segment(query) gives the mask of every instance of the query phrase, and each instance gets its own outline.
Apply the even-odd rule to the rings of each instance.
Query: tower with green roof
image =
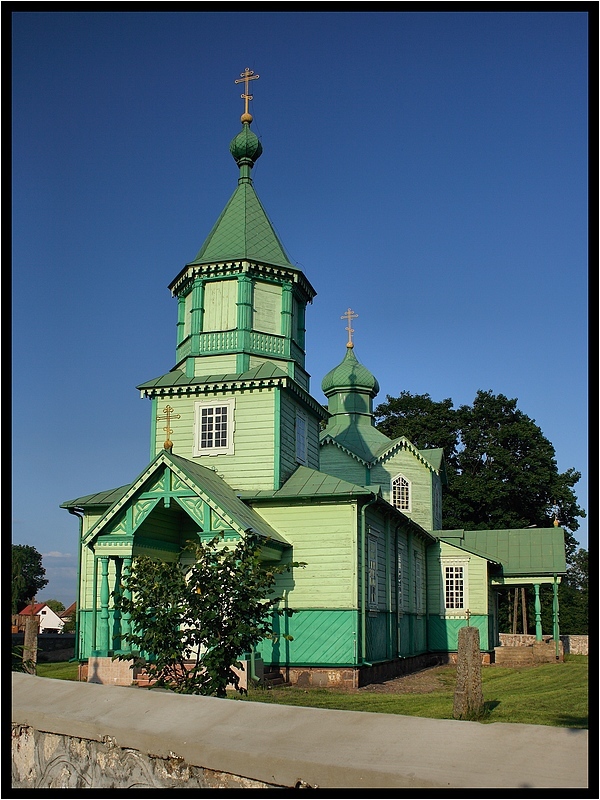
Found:
[[[137,386],[143,395],[153,400],[151,456],[164,448],[163,421],[166,412],[170,417],[169,449],[188,458],[204,458],[238,488],[277,489],[299,464],[318,468],[318,430],[327,413],[310,394],[309,376],[305,369],[305,309],[317,294],[301,269],[293,265],[254,189],[251,172],[262,151],[262,144],[251,129],[252,117],[247,108],[241,118],[242,130],[232,139],[229,149],[239,169],[238,185],[194,259],[185,265],[168,287],[178,303],[176,363],[169,372]]]

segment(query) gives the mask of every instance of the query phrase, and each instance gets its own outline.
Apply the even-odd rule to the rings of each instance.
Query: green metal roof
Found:
[[[536,528],[474,531],[436,531],[435,534],[440,540],[485,557],[502,565],[504,575],[564,574],[566,570],[566,561],[564,541],[564,530],[558,526],[550,528]]]
[[[321,386],[323,393],[327,396],[337,391],[366,391],[373,397],[379,393],[379,385],[377,380],[369,370],[359,362],[352,347],[347,347],[345,356],[340,364],[328,372],[323,379]]]
[[[239,184],[195,258],[188,266],[232,260],[254,260],[265,263],[296,269],[291,262],[264,209],[251,183],[246,182]]]
[[[163,451],[167,457],[198,486],[204,490],[218,506],[237,522],[245,530],[252,530],[263,537],[288,545],[289,543],[256,512],[240,499],[240,493],[233,489],[213,470],[174,454]]]
[[[123,497],[129,489],[131,484],[117,488],[80,497],[73,500],[62,503],[59,508],[73,508],[91,506],[102,506],[109,507]]]
[[[135,387],[141,390],[146,389],[165,387],[187,387],[204,384],[225,383],[241,383],[265,380],[276,378],[289,379],[289,375],[279,367],[270,362],[264,362],[258,366],[242,373],[218,373],[200,376],[188,377],[183,370],[175,369],[154,379],[145,382]]]
[[[277,498],[323,497],[327,496],[352,497],[379,494],[379,486],[373,486],[367,487],[350,483],[331,475],[300,465],[279,490],[263,490],[255,492],[243,492],[240,497],[250,499]]]
[[[262,537],[284,545],[289,545],[285,538],[274,529],[255,511],[240,499],[240,494],[233,489],[213,470],[167,451],[163,449],[131,484],[115,489],[81,497],[61,504],[60,508],[71,508],[91,506],[106,506],[106,512],[88,533],[92,534],[94,529],[99,530],[109,516],[114,515],[117,504],[120,512],[126,505],[128,492],[133,497],[146,480],[162,464],[173,467],[183,473],[191,483],[204,493],[244,531],[252,530]]]
[[[327,427],[320,435],[321,444],[331,442],[368,465],[375,461],[378,452],[389,447],[390,439],[365,420],[348,415],[337,415],[330,420]]]

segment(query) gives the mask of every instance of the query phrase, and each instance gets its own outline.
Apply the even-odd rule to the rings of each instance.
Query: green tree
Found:
[[[239,692],[239,678],[232,668],[237,665],[242,654],[251,650],[260,641],[274,636],[272,626],[273,614],[292,614],[292,610],[276,608],[281,598],[273,596],[277,574],[302,566],[298,563],[265,566],[260,559],[260,543],[256,537],[248,535],[231,547],[224,544],[221,535],[188,548],[195,561],[189,565],[159,562],[146,557],[135,558],[129,575],[124,575],[122,587],[115,597],[115,606],[130,617],[132,632],[124,643],[125,652],[116,657],[122,660],[130,659],[132,651],[146,665],[158,684],[180,693],[226,696],[226,686],[231,683]]]
[[[46,572],[42,564],[42,556],[33,546],[12,544],[12,614],[17,613],[24,607],[29,604],[39,591],[47,585],[48,581],[45,577]]]
[[[49,599],[51,600],[44,601],[49,608],[59,615],[65,610],[65,606],[61,601],[54,599]]]

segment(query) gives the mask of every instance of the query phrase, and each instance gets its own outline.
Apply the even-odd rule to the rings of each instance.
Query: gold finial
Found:
[[[180,418],[180,414],[174,414],[174,409],[168,404],[163,411],[164,416],[157,416],[156,421],[166,420],[166,425],[163,429],[166,433],[167,437],[164,443],[164,450],[172,451],[173,443],[169,438],[171,433],[173,432],[170,423],[171,419],[176,419]]]
[[[240,97],[245,100],[245,110],[241,117],[242,124],[246,122],[251,123],[253,118],[248,109],[249,101],[253,99],[253,95],[249,94],[248,89],[249,80],[255,80],[260,77],[247,67],[244,72],[240,74],[240,79],[235,80],[235,84],[245,83],[245,91]]]
[[[358,314],[357,314],[349,308],[342,317],[341,315],[341,319],[346,319],[348,322],[348,326],[345,328],[348,332],[348,341],[346,345],[347,348],[353,348],[354,346],[352,339],[352,334],[354,330],[351,326],[351,321],[356,318],[358,318]]]

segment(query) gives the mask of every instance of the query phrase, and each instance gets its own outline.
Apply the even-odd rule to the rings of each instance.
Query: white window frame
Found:
[[[306,465],[308,460],[307,433],[308,423],[306,414],[302,411],[296,409],[295,428],[296,461],[302,465]]]
[[[403,474],[398,474],[391,480],[390,489],[390,493],[391,503],[394,507],[403,512],[411,512],[412,508],[412,487],[411,482]],[[395,502],[395,489],[396,483],[402,481],[405,483],[406,489],[406,504],[402,505]]]
[[[367,566],[368,568],[368,606],[369,610],[377,610],[378,604],[378,561],[377,557],[378,545],[377,538],[373,535],[369,533],[368,540]]]
[[[468,568],[469,558],[454,558],[440,557],[441,571],[441,616],[448,617],[456,617],[463,618],[468,607]],[[462,585],[462,606],[448,607],[446,605],[448,593],[448,567],[454,570],[458,568],[462,569],[462,574],[460,578]]]
[[[193,457],[203,456],[230,455],[234,454],[235,403],[235,399],[231,398],[223,400],[215,399],[203,401],[196,401],[194,405],[194,426]],[[203,412],[212,409],[226,409],[226,441],[224,445],[216,446],[202,446],[202,438]],[[221,424],[218,420],[212,424],[216,425]]]

